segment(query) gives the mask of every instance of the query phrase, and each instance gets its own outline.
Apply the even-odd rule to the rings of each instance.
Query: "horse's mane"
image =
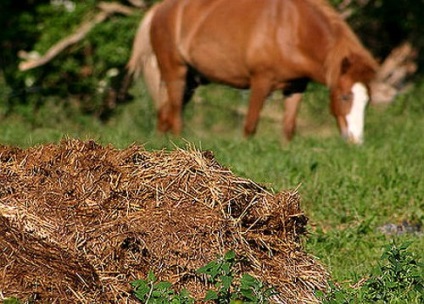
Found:
[[[324,65],[326,72],[326,81],[329,86],[333,86],[340,75],[343,60],[354,54],[361,57],[363,63],[369,66],[372,70],[377,70],[378,65],[376,61],[369,51],[365,48],[357,36],[346,22],[336,10],[331,5],[327,0],[304,0],[314,7],[326,17],[330,24],[332,33],[334,38],[333,44],[330,48],[325,61]]]

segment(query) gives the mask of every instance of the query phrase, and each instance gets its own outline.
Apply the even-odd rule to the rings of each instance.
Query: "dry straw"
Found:
[[[66,140],[57,145],[52,144],[23,149],[0,146],[0,296],[51,303],[135,303],[129,282],[145,277],[151,269],[159,279],[172,282],[177,290],[186,287],[195,298],[201,299],[209,287],[195,271],[232,248],[242,260],[237,266],[239,273],[247,272],[276,288],[280,294],[274,299],[276,303],[316,303],[315,290],[325,290],[328,274],[316,260],[302,250],[301,238],[305,233],[306,217],[299,208],[299,198],[296,192],[284,191],[275,195],[252,181],[238,177],[218,163],[211,152],[197,150],[193,148],[148,152],[142,147],[134,145],[122,150],[100,145],[92,141]]]

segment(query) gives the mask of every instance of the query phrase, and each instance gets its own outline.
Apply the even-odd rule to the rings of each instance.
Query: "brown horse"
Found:
[[[247,136],[255,133],[260,112],[267,97],[273,90],[282,90],[285,96],[284,125],[284,136],[290,140],[294,134],[299,103],[309,81],[316,81],[329,87],[332,113],[336,118],[342,136],[355,143],[363,142],[364,114],[370,94],[370,84],[378,66],[371,54],[365,49],[355,34],[335,10],[325,0],[165,0],[151,9],[143,19],[134,42],[132,56],[128,65],[130,71],[134,73],[143,72],[149,89],[158,109],[158,129],[163,132],[171,131],[175,134],[180,134],[182,127],[182,111],[184,103],[189,100],[198,85],[212,81],[238,88],[250,88],[251,92],[243,134]]]

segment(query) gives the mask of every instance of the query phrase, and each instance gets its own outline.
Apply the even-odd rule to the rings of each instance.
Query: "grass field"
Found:
[[[370,106],[367,111],[365,137],[365,144],[361,146],[348,145],[339,137],[335,121],[329,114],[326,89],[316,85],[311,86],[306,96],[300,112],[298,133],[294,141],[288,144],[281,141],[281,127],[282,105],[277,94],[272,96],[264,109],[257,134],[254,138],[247,140],[242,137],[242,128],[248,93],[219,86],[202,87],[185,110],[185,128],[182,138],[158,135],[155,131],[155,114],[150,100],[140,83],[131,90],[135,96],[134,101],[117,109],[116,114],[106,123],[100,123],[92,118],[76,115],[71,107],[63,108],[53,103],[34,112],[24,107],[0,120],[0,143],[25,147],[48,142],[56,142],[65,136],[83,139],[94,139],[103,144],[111,144],[123,148],[133,143],[142,144],[148,149],[183,147],[188,143],[205,150],[212,150],[219,161],[238,175],[254,180],[277,192],[283,189],[297,189],[302,199],[302,207],[309,218],[309,236],[305,243],[307,251],[318,257],[329,269],[335,281],[344,284],[354,283],[368,275],[377,264],[385,246],[394,241],[399,244],[409,241],[413,242],[408,249],[420,260],[424,260],[424,232],[393,234],[384,233],[380,230],[391,224],[398,225],[402,224],[421,229],[424,221],[424,94],[424,84],[418,85],[410,92],[400,96],[390,105]]]

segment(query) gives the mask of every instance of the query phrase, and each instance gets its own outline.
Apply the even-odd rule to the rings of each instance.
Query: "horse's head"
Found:
[[[343,59],[341,66],[340,76],[331,89],[331,109],[333,114],[336,118],[341,135],[350,142],[360,145],[363,141],[365,109],[370,98],[369,83],[374,76],[375,70],[374,66],[367,64],[360,56],[353,55]]]

